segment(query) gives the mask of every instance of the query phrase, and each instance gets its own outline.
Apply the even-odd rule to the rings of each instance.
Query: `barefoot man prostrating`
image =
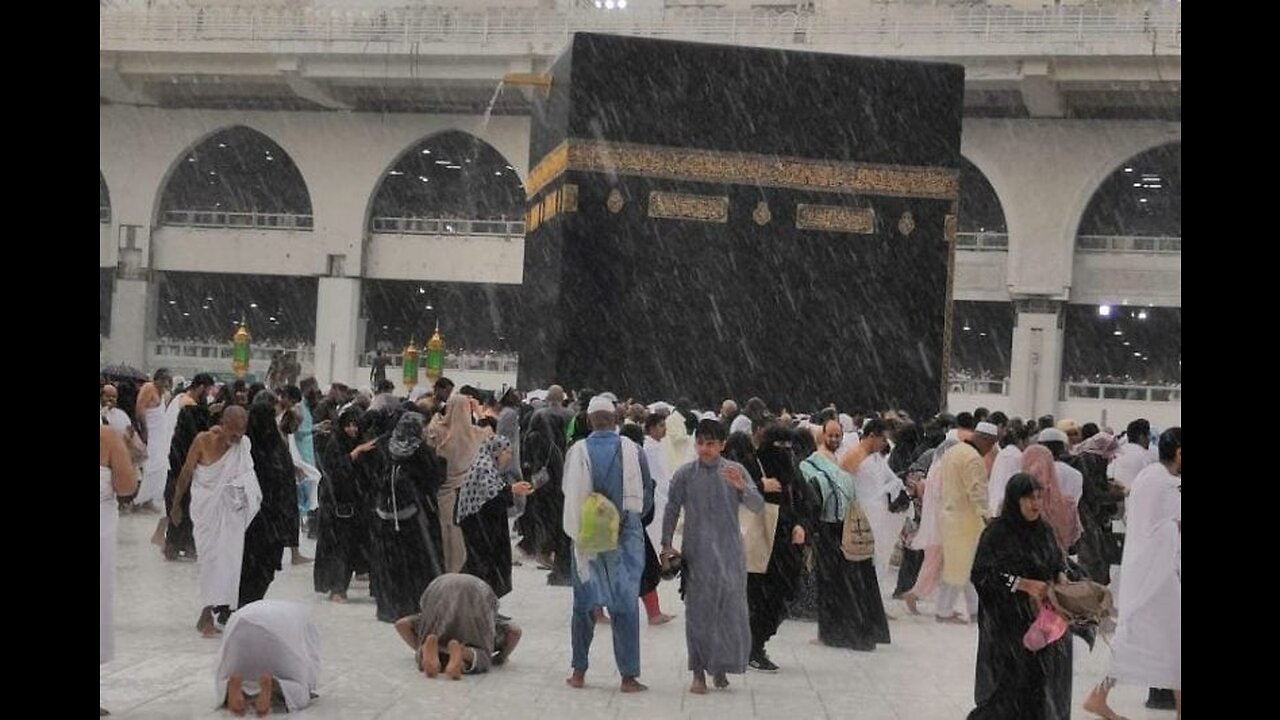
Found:
[[[222,412],[221,424],[196,436],[178,479],[171,515],[174,525],[182,522],[181,500],[189,489],[201,596],[204,606],[196,627],[206,637],[215,637],[217,630],[214,621],[215,611],[224,623],[238,600],[245,530],[258,511],[262,500],[262,493],[254,470],[250,440],[244,436],[248,415],[240,406],[229,406]]]

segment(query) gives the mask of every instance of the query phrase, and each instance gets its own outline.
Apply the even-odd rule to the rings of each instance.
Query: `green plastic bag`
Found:
[[[617,550],[620,530],[620,514],[615,505],[605,495],[593,491],[582,503],[578,538],[576,544],[578,551],[588,554],[595,554]]]

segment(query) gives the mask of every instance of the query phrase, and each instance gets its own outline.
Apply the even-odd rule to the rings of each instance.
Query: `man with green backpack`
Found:
[[[595,623],[594,610],[605,606],[610,614],[615,660],[622,679],[621,692],[639,692],[648,688],[637,681],[640,674],[638,599],[645,560],[641,517],[652,505],[654,484],[649,474],[646,457],[634,442],[617,434],[617,416],[614,403],[604,396],[595,396],[586,409],[592,432],[582,441],[573,445],[566,456],[562,487],[565,495],[563,527],[573,543],[572,674],[565,682],[573,688],[583,688]]]

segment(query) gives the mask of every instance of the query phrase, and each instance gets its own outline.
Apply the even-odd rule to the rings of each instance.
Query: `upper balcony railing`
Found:
[[[445,235],[515,237],[523,237],[525,229],[522,221],[402,217],[373,217],[372,228],[374,233],[429,235]]]
[[[1079,235],[1077,239],[1077,249],[1082,252],[1103,253],[1181,254],[1181,237],[1155,236],[1113,236]]]
[[[462,44],[473,47],[515,41],[523,44],[525,54],[554,54],[572,33],[582,31],[780,47],[812,46],[827,49],[857,49],[860,54],[909,55],[1111,54],[1142,51],[1143,55],[1181,55],[1181,7],[1081,7],[1028,10],[994,7],[889,7],[873,9],[790,12],[740,11],[708,8],[649,11],[601,12],[590,9],[552,10],[526,8],[469,10],[451,8],[351,9],[323,8],[256,8],[246,7],[169,7],[144,10],[100,8],[100,50],[148,49],[148,43],[170,44],[174,50],[195,50],[193,43],[252,43],[259,49],[298,51],[297,43],[325,43],[316,52],[372,52],[364,43],[379,42],[427,53],[432,43]]]
[[[225,360],[229,363],[233,356],[233,346],[229,340],[225,343],[216,343],[193,341],[169,338],[157,338],[148,344],[153,356],[158,359],[169,360],[176,358],[201,361]],[[276,352],[294,353],[299,363],[309,366],[314,365],[315,355],[314,345],[303,345],[289,346],[265,344],[250,346],[250,360],[270,361]]]
[[[1008,233],[982,232],[959,232],[956,236],[956,246],[958,250],[1008,252]]]
[[[279,230],[297,230],[312,231],[314,222],[312,215],[280,213],[234,212],[186,210],[171,210],[163,212],[162,225],[207,228],[243,228]]]
[[[1181,402],[1181,385],[1133,385],[1094,383],[1065,382],[1063,386],[1063,400],[1082,399],[1109,400],[1123,400],[1139,402]]]

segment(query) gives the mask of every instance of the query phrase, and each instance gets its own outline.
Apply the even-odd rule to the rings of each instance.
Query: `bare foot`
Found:
[[[354,578],[356,582],[367,583],[370,581],[370,576],[366,573],[362,574],[357,574]]]
[[[826,643],[819,638],[813,638],[809,640],[809,644],[817,646],[826,646]]]
[[[448,661],[445,668],[445,672],[451,680],[460,680],[463,674],[464,650],[463,644],[456,640],[450,640],[448,644]]]
[[[434,634],[430,634],[425,638],[421,648],[421,654],[424,674],[429,678],[434,678],[441,672],[441,664],[439,654],[439,650],[438,637]]]
[[[620,692],[625,693],[633,693],[647,691],[649,687],[641,683],[634,677],[623,677],[620,688]]]
[[[593,614],[595,623],[600,624],[610,624],[610,618],[605,613],[604,608],[596,608]]]
[[[340,603],[346,603],[348,599],[345,593],[335,593],[330,593],[329,599],[331,602]]]
[[[165,534],[168,521],[168,517],[161,517],[151,538],[151,543],[159,547],[163,548],[165,544]]]
[[[204,638],[208,639],[217,637],[218,632],[215,624],[211,607],[205,607],[202,611],[197,621],[196,628]]]
[[[907,592],[902,598],[909,612],[913,615],[918,615],[920,614],[917,606],[918,598],[913,592]]]
[[[1086,698],[1082,706],[1085,711],[1103,718],[1106,720],[1126,720],[1124,718],[1113,711],[1108,705],[1106,700],[1107,696],[1099,687],[1095,687]]]
[[[648,621],[649,625],[660,625],[665,624],[675,619],[676,616],[664,613],[660,613],[649,618]]]
[[[273,691],[273,677],[268,673],[262,673],[259,678],[259,693],[254,704],[256,713],[260,717],[264,717],[270,713]]]
[[[301,565],[314,562],[315,559],[304,556],[300,553],[294,552],[291,560],[291,564],[296,565]]]
[[[243,690],[243,677],[238,673],[233,673],[229,679],[226,692],[226,704],[228,709],[233,715],[242,716],[246,713],[247,703]]]
[[[565,680],[566,684],[573,688],[582,689],[585,685],[585,671],[574,670],[570,677]]]
[[[522,636],[522,630],[518,626],[512,625],[508,625],[505,630],[505,638],[502,650],[494,657],[492,661],[494,665],[504,665],[518,644]]]
[[[729,687],[729,681],[724,673],[718,673],[713,676],[713,680],[714,686],[718,689],[725,689]]]
[[[708,693],[708,688],[706,683],[705,674],[695,673],[694,678],[689,691],[693,694],[704,695]]]

